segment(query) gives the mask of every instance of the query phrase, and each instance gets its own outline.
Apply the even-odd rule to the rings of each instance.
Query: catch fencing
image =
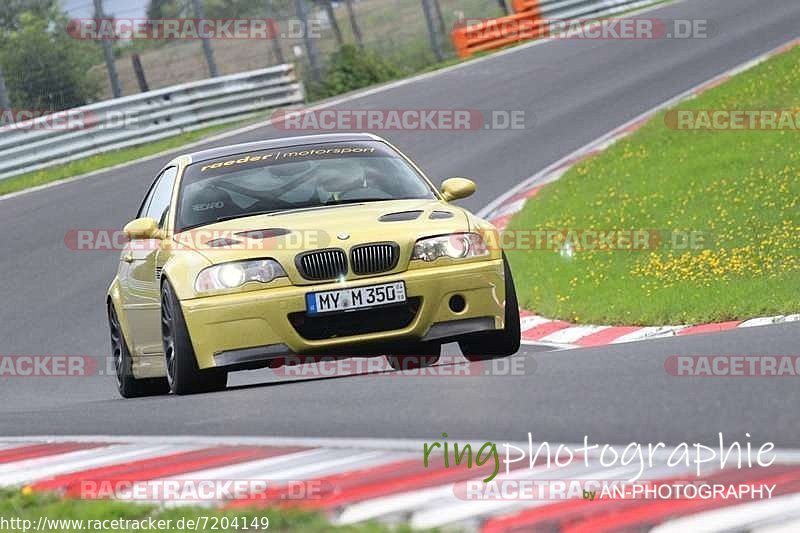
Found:
[[[134,146],[217,124],[248,118],[270,109],[304,103],[305,99],[303,84],[298,81],[293,65],[285,64],[273,67],[182,84],[97,103],[0,127],[0,179],[113,150]]]

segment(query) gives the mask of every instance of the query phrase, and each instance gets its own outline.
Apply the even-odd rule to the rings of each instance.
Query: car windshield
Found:
[[[188,167],[181,182],[176,227],[176,232],[220,221],[260,214],[365,202],[408,199],[435,199],[435,193],[429,185],[405,160],[382,142],[366,142],[355,144],[327,144],[248,152],[196,163]]]

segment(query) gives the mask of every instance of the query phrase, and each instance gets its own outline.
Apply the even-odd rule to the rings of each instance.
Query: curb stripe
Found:
[[[91,449],[104,446],[103,444],[91,443],[61,443],[59,444],[43,444],[13,448],[9,450],[0,450],[0,464],[8,463],[69,453],[75,451]]]
[[[700,502],[704,500],[678,500],[674,501],[633,499],[619,500],[608,499],[593,502],[589,504],[580,498],[548,506],[524,510],[512,515],[497,517],[487,520],[480,533],[525,532],[536,530],[557,530],[563,533],[582,531],[609,531],[623,526],[622,520],[628,512],[641,511],[643,520],[655,515],[656,509],[663,507],[665,516],[670,516],[681,502]],[[753,476],[752,472],[735,470],[724,472],[717,471],[704,479],[710,483],[719,482],[733,483],[746,481]],[[787,471],[795,480],[800,470],[793,467],[772,467],[776,470],[783,473],[768,479],[777,478],[783,479]],[[663,483],[691,479],[684,476],[665,479]]]
[[[96,449],[74,452],[69,454],[31,460],[20,463],[14,463],[0,467],[0,486],[24,484],[60,475],[149,457],[167,454],[171,448],[166,445],[144,447],[136,445],[111,445],[104,449]],[[172,447],[170,451],[175,452],[177,447]],[[189,447],[183,446],[177,450]]]
[[[608,328],[586,336],[575,341],[575,344],[582,347],[587,347],[611,344],[612,343],[627,335],[641,330],[643,328],[637,327],[608,327]]]
[[[732,321],[728,322],[709,324],[685,327],[676,333],[680,336],[684,335],[697,334],[719,332],[726,331],[737,328],[742,322],[740,321]]]
[[[530,341],[538,341],[547,336],[560,330],[573,326],[567,322],[561,321],[551,321],[536,326],[522,333],[522,339]]]
[[[598,333],[601,333],[609,328],[608,326],[570,326],[570,327],[557,331],[540,339],[542,342],[558,344],[573,344],[585,337],[589,337]]]
[[[734,529],[741,529],[745,524],[749,525],[778,518],[785,520],[792,517],[800,517],[800,493],[789,496],[783,496],[775,499],[747,503],[720,510],[708,511],[692,516],[671,521],[653,529],[650,533],[679,533],[690,530],[694,533],[711,533]]]
[[[638,505],[617,513],[607,513],[600,516],[588,518],[580,522],[571,524],[563,529],[561,533],[589,533],[601,530],[608,530],[635,526],[640,527],[657,525],[665,520],[696,513],[717,507],[729,507],[739,504],[739,500],[697,500],[651,501],[640,500]],[[781,475],[773,476],[749,482],[757,486],[776,484],[774,494],[779,494],[800,488],[800,470],[796,470]],[[747,481],[747,475],[744,480]]]
[[[300,448],[219,447],[173,454],[127,463],[93,469],[77,473],[62,475],[46,481],[35,483],[32,487],[36,491],[59,490],[69,496],[76,497],[81,496],[81,482],[108,482],[112,483],[145,481],[210,468],[229,465],[299,451]]]

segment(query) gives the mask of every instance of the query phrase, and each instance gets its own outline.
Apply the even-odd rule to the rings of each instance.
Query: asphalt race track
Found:
[[[474,377],[399,377],[377,375],[281,381],[266,370],[234,375],[228,392],[190,397],[165,397],[123,401],[116,393],[112,375],[77,378],[3,378],[0,387],[0,434],[5,435],[260,435],[312,437],[433,438],[445,431],[454,439],[524,440],[530,430],[539,441],[580,442],[586,434],[596,443],[714,441],[721,430],[731,439],[775,442],[778,447],[800,447],[800,388],[793,379],[679,379],[666,375],[663,361],[670,355],[756,354],[797,355],[800,325],[783,325],[606,347],[558,352],[528,345],[515,357],[524,358],[525,375]],[[536,171],[674,95],[798,36],[800,4],[797,0],[688,0],[642,15],[670,19],[708,19],[709,39],[637,41],[555,41],[525,48],[341,104],[340,108],[442,108],[526,111],[526,128],[520,130],[453,132],[390,132],[386,136],[418,161],[435,180],[459,174],[476,178],[479,192],[464,204],[477,210]],[[71,252],[63,242],[68,229],[120,228],[133,216],[144,192],[166,157],[0,202],[0,298],[0,354],[82,354],[105,356],[109,345],[104,305],[105,291],[115,272],[118,252]],[[285,134],[267,126],[217,143],[243,142]]]

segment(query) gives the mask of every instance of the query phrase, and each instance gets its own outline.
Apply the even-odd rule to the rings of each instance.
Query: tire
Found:
[[[227,386],[227,371],[216,369],[200,370],[199,368],[180,304],[169,281],[165,281],[162,287],[161,296],[161,323],[167,373],[167,381],[171,392],[177,395],[184,395],[222,390]]]
[[[441,352],[441,345],[437,343],[418,343],[403,350],[407,355],[386,355],[387,361],[393,370],[399,371],[408,370],[414,370],[435,365],[439,361]]]
[[[521,334],[519,308],[512,273],[505,254],[503,254],[506,296],[505,311],[505,326],[503,330],[478,334],[460,340],[459,345],[464,356],[469,361],[483,361],[511,356],[519,351]]]
[[[113,304],[109,302],[107,308],[112,350],[112,357],[114,361],[116,381],[119,394],[124,398],[133,398],[168,394],[169,388],[166,378],[158,378],[136,379],[133,374],[132,367],[132,357],[120,325],[119,319]]]

